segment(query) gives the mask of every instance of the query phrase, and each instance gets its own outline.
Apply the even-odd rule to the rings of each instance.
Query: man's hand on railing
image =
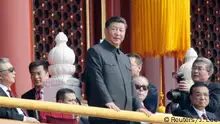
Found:
[[[27,122],[36,123],[40,123],[37,119],[30,117],[25,117],[24,121]]]
[[[113,102],[108,103],[104,104],[110,109],[112,109],[118,112],[120,111],[120,108],[116,106]]]
[[[79,115],[75,115],[75,119],[76,119],[78,123],[80,119],[80,116]]]
[[[151,116],[152,114],[150,111],[144,108],[141,108],[137,110],[137,111],[145,113],[147,116]]]

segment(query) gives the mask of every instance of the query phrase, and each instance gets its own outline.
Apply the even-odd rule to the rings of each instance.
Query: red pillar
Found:
[[[124,18],[125,18],[126,21],[128,25],[128,28],[126,32],[125,38],[121,45],[121,49],[124,53],[128,53],[131,52],[131,33],[132,29],[131,22],[131,7],[132,1],[130,0],[106,0],[106,19],[107,21],[110,17],[115,16],[120,16]]]
[[[1,37],[0,44],[0,57],[5,57],[10,59],[16,70],[16,77],[15,90],[18,96],[25,92],[32,87],[32,86],[28,69],[28,66],[32,59],[32,45],[33,47],[31,40],[32,39],[31,34],[31,10],[31,1],[29,0],[0,0],[0,13],[1,17],[0,22],[0,39]]]

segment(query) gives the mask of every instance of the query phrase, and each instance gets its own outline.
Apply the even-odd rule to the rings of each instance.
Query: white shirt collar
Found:
[[[197,109],[193,106],[192,106],[199,116],[201,118],[202,118],[202,114],[206,114],[205,108],[203,111]]]
[[[142,107],[145,107],[143,102],[140,103],[144,106]]]

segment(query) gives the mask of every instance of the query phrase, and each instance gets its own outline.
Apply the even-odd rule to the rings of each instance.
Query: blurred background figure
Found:
[[[148,89],[149,83],[147,79],[148,78],[146,78],[143,76],[135,76],[132,81],[133,84],[135,85],[136,93],[137,96],[142,103],[142,105],[146,108],[143,102],[146,98],[148,93]],[[132,122],[135,124],[148,124],[148,122]]]
[[[178,71],[178,73],[184,74],[183,75],[183,77],[185,81],[189,84],[189,87],[191,87],[194,83],[191,77],[192,66],[194,61],[196,60],[198,56],[196,52],[193,48],[190,48],[186,53],[186,54],[184,58],[184,62],[180,67]]]
[[[143,102],[145,107],[150,111],[153,113],[155,113],[157,111],[158,99],[158,91],[156,87],[151,83],[149,83],[148,88],[148,92],[147,96],[144,100]],[[134,77],[139,76],[142,68],[143,62],[142,58],[138,54],[132,53],[127,54],[128,58],[129,57],[131,64],[131,68],[132,76]]]

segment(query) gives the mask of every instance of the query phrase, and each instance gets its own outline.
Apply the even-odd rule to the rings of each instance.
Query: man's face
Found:
[[[193,106],[194,104],[194,108],[195,107],[202,110],[203,109],[209,104],[209,92],[208,88],[203,86],[204,87],[194,87],[191,96],[190,94],[190,99]]]
[[[108,28],[105,28],[105,30],[106,40],[111,44],[116,47],[119,47],[122,42],[123,41],[125,36],[126,28],[125,24],[121,23],[113,22],[113,24],[112,22]]]
[[[145,99],[148,93],[148,82],[145,82],[147,81],[141,78],[139,78],[137,82],[136,80],[135,86],[136,90],[136,94],[138,98],[142,101]]]
[[[31,79],[35,86],[36,87],[43,87],[44,83],[49,77],[49,76],[48,72],[45,71],[42,65],[37,67],[36,67],[31,70]]]
[[[191,72],[193,81],[204,82],[208,81],[208,80],[211,75],[211,73],[207,71],[207,67],[206,69],[207,64],[206,63],[198,62],[196,63],[194,63],[192,67],[192,74]]]
[[[13,85],[11,84],[15,83],[16,72],[15,72],[14,68],[10,62],[5,62],[7,63],[3,63],[1,66],[0,73],[0,79],[3,83],[7,83],[9,85]]]
[[[140,70],[141,72],[142,65],[138,65],[136,61],[136,58],[132,57],[130,57],[131,67],[132,76],[139,76],[140,74]]]
[[[65,96],[63,103],[70,104],[75,104],[76,106],[77,102],[76,97],[74,93],[66,93]]]

